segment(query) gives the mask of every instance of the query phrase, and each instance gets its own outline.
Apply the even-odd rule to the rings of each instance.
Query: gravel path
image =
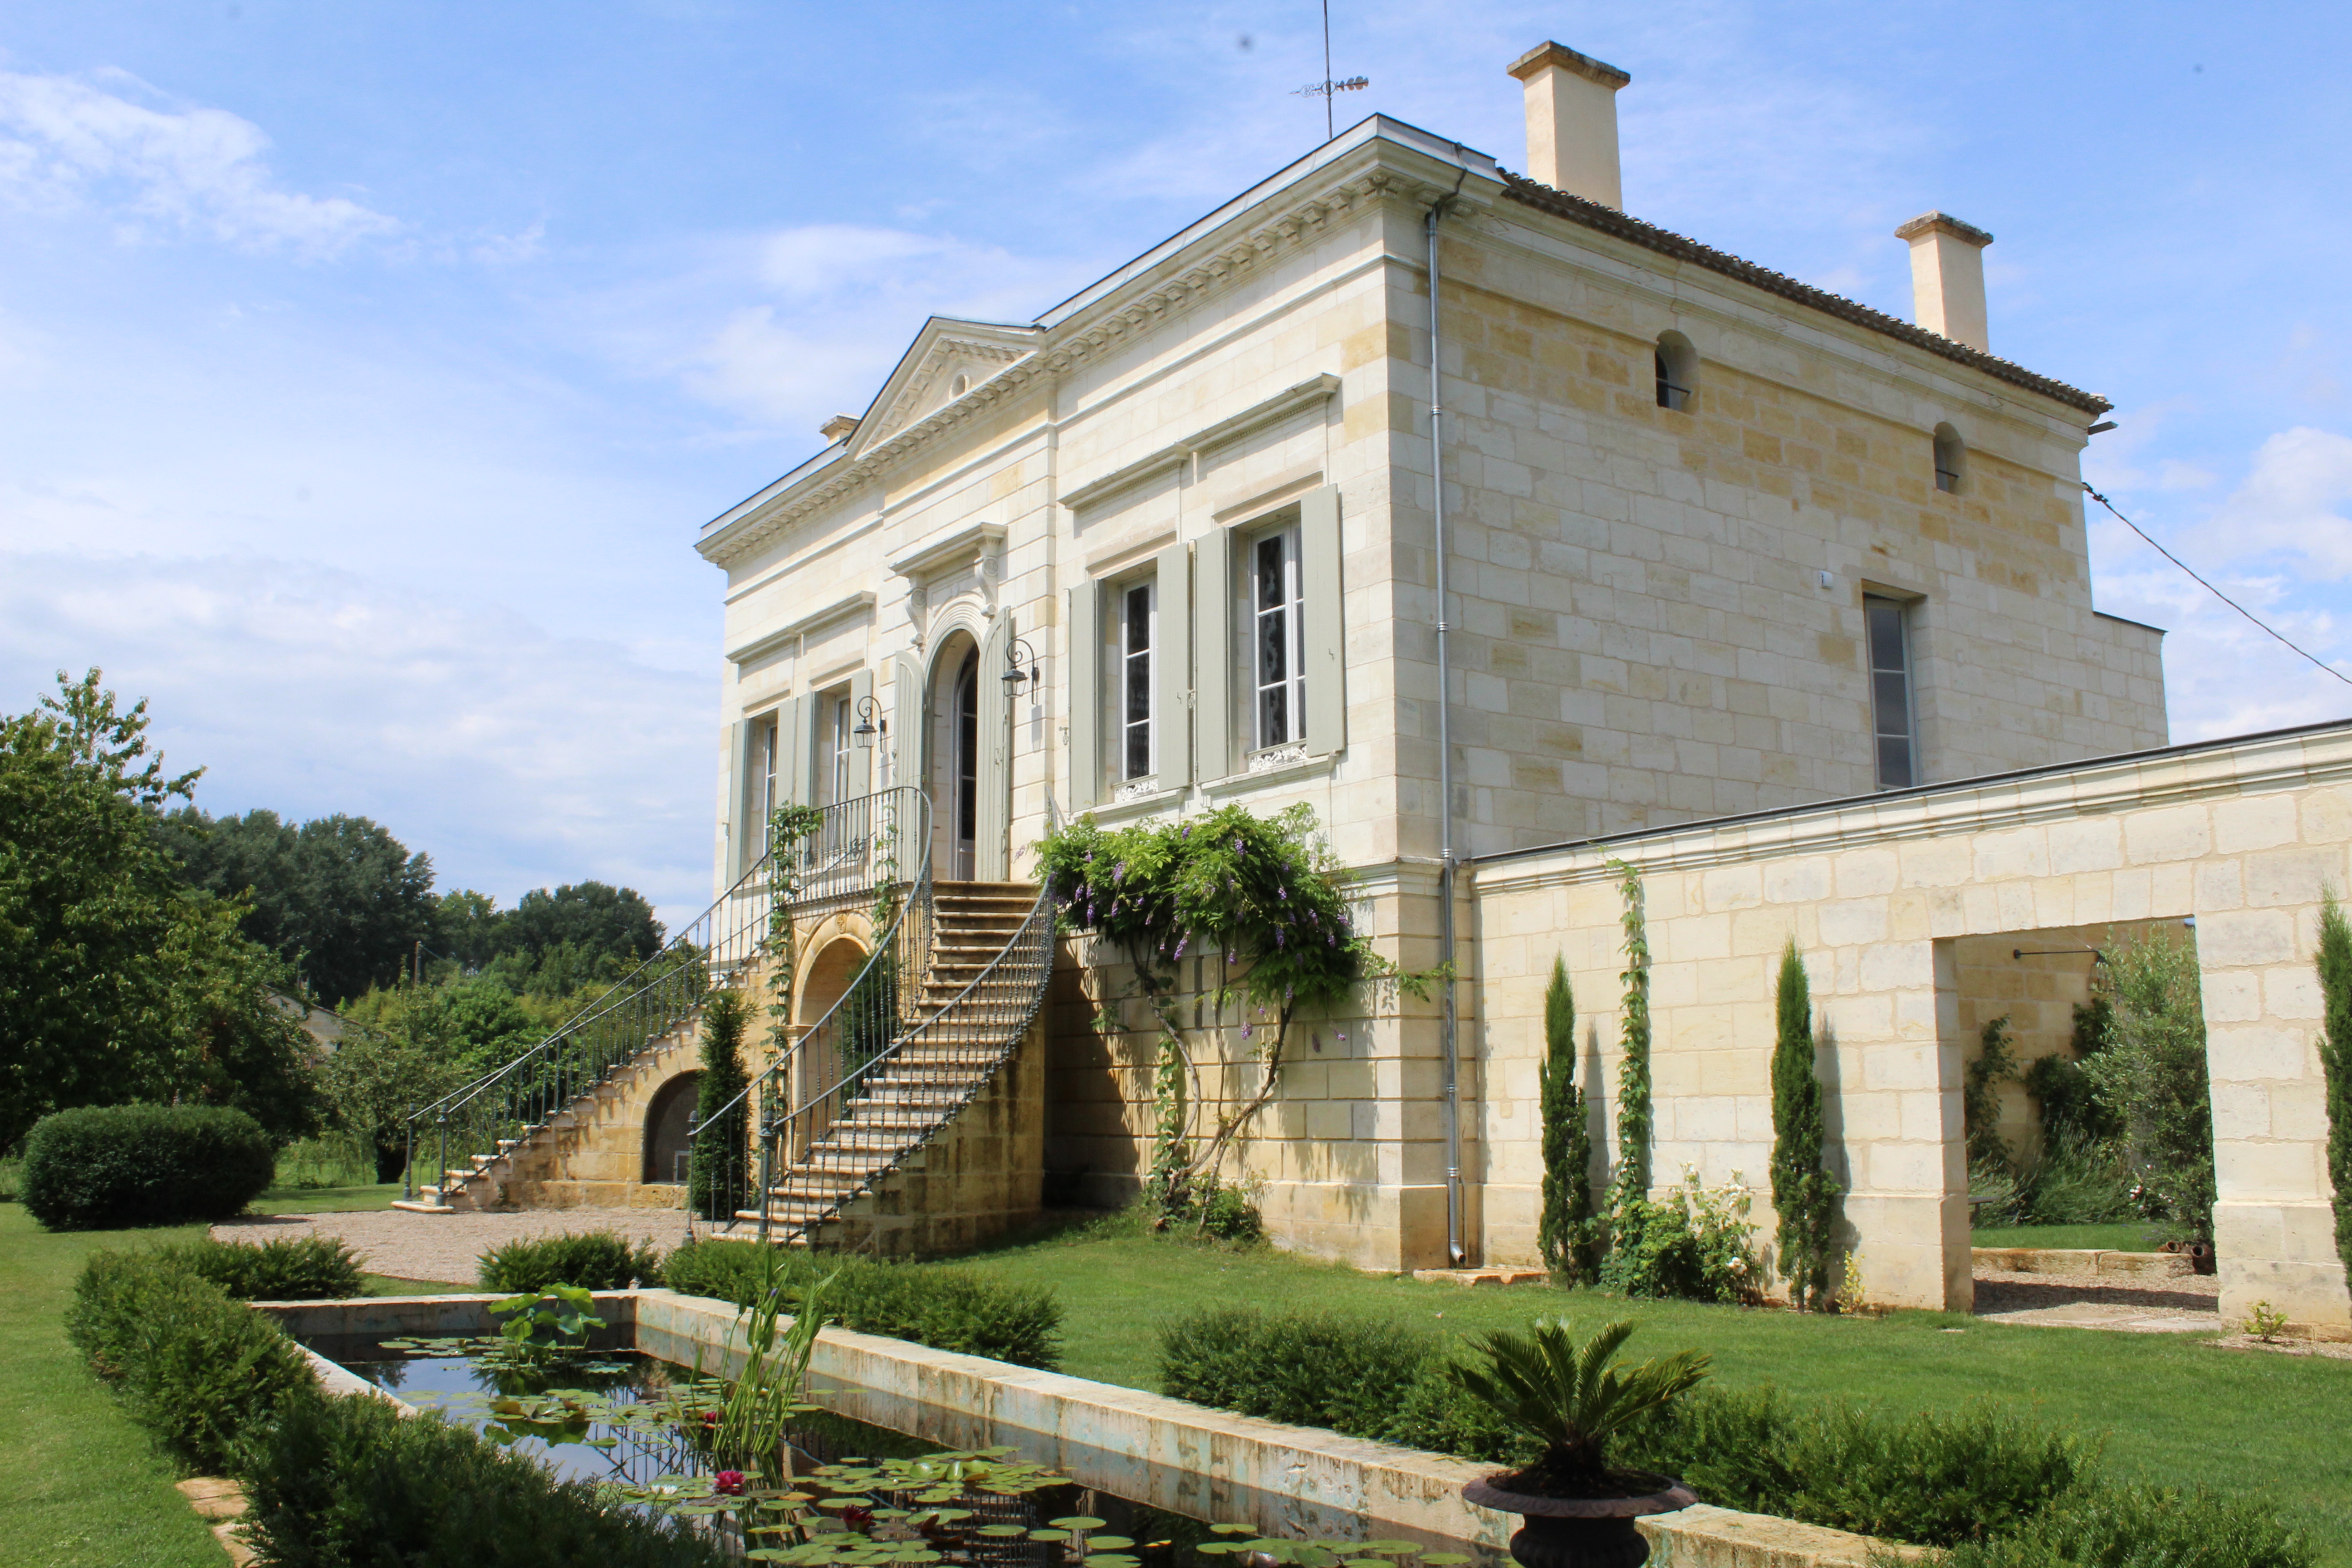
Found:
[[[437,1216],[389,1209],[251,1219],[212,1226],[211,1235],[225,1241],[257,1242],[307,1236],[338,1237],[362,1255],[370,1272],[395,1278],[446,1282],[475,1289],[478,1258],[483,1252],[511,1239],[569,1232],[612,1230],[631,1240],[649,1239],[667,1251],[685,1239],[686,1218],[673,1210],[579,1208],[500,1213],[455,1213]]]
[[[2220,1281],[2212,1276],[2151,1277],[2023,1274],[1979,1269],[1975,1274],[1975,1315],[1990,1320],[2020,1323],[2150,1332],[2216,1331],[2224,1327],[2218,1310]]]

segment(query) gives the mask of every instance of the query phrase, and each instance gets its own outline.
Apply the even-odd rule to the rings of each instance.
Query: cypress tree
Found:
[[[1539,1068],[1543,1182],[1538,1242],[1544,1262],[1555,1276],[1570,1282],[1586,1283],[1592,1276],[1589,1127],[1584,1095],[1575,1083],[1574,1001],[1563,958],[1557,957],[1545,994],[1544,1019],[1545,1052]]]
[[[1825,1136],[1807,974],[1792,936],[1784,949],[1778,979],[1776,1047],[1772,1062],[1774,1145],[1770,1165],[1780,1268],[1789,1280],[1791,1306],[1822,1310],[1831,1300],[1837,1284],[1832,1267],[1838,1184],[1822,1166]]]
[[[700,1074],[697,1085],[696,1127],[690,1165],[688,1204],[691,1212],[709,1221],[729,1219],[748,1202],[752,1177],[749,1165],[749,1105],[744,1094],[750,1080],[741,1058],[742,1041],[753,1012],[750,1001],[740,992],[723,989],[711,994],[703,1011],[700,1041]]]
[[[2331,1180],[2337,1249],[2348,1271],[2352,1271],[2352,926],[2331,892],[2323,903],[2317,966],[2323,994],[2325,1028],[2321,1048],[2328,1122],[2327,1164]]]

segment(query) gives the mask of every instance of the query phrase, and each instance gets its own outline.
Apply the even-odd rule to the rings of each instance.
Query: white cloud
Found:
[[[400,226],[394,220],[342,196],[317,197],[280,188],[265,161],[269,138],[250,121],[219,109],[151,106],[70,77],[0,71],[0,192],[22,206],[56,211],[92,206],[113,216],[130,236],[159,230],[203,236],[254,248],[287,247],[304,256],[330,255],[365,237],[389,233]],[[103,78],[151,100],[158,96],[136,79],[115,71]]]
[[[945,235],[872,226],[821,225],[784,229],[759,237],[711,275],[679,285],[667,337],[640,316],[613,334],[629,353],[653,356],[699,397],[773,426],[809,431],[832,413],[863,411],[926,318],[935,314],[993,321],[1024,321],[1102,269],[1097,263],[1024,255]],[[650,301],[640,293],[623,308],[642,311]]]
[[[2192,535],[2199,543],[2227,552],[2231,562],[2266,557],[2289,563],[2299,575],[2339,582],[2352,575],[2352,437],[2301,426],[2269,437],[2257,450],[2246,479]]]
[[[613,642],[555,636],[508,610],[388,589],[361,574],[253,556],[96,560],[21,552],[0,559],[0,710],[23,710],[58,670],[98,666],[124,699],[150,698],[155,733],[175,769],[208,763],[196,802],[217,814],[263,806],[302,818],[341,810],[374,816],[410,847],[433,854],[439,887],[477,886],[509,903],[528,888],[592,878],[639,888],[674,925],[709,903],[716,776],[716,687],[707,675],[655,668]]]

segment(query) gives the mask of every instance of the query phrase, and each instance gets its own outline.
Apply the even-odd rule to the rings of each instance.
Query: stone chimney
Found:
[[[1894,232],[1910,245],[1916,323],[1921,328],[1979,351],[1989,352],[1982,248],[1993,241],[1993,235],[1942,213],[1933,210],[1909,221]]]
[[[856,417],[845,414],[835,414],[821,425],[821,435],[831,444],[837,444],[845,440],[855,432],[860,422]]]
[[[1527,128],[1526,174],[1539,183],[1622,211],[1622,200],[1615,93],[1631,80],[1629,74],[1548,40],[1513,62],[1508,72],[1523,83]]]

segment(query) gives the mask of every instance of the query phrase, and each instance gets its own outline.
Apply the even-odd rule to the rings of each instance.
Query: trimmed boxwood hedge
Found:
[[[1874,1406],[1789,1400],[1776,1391],[1705,1388],[1680,1398],[1668,1412],[1629,1427],[1612,1446],[1615,1463],[1681,1477],[1709,1504],[1955,1550],[1952,1568],[2018,1568],[2044,1563],[2116,1568],[2308,1568],[2315,1560],[2306,1542],[2261,1503],[2124,1486],[2101,1476],[2096,1444],[2015,1416],[1987,1402],[1953,1411],[1896,1415]],[[1536,1448],[1447,1375],[1454,1347],[1426,1328],[1374,1317],[1220,1306],[1200,1309],[1161,1327],[1160,1393],[1215,1407],[1515,1468],[1534,1458]]]
[[[635,1245],[611,1230],[514,1239],[479,1256],[478,1278],[484,1289],[513,1293],[543,1291],[555,1284],[566,1284],[594,1290],[625,1289],[636,1285],[660,1285],[663,1276],[659,1255],[649,1241]]]
[[[359,1258],[341,1239],[327,1237],[308,1237],[257,1243],[226,1242],[207,1237],[155,1249],[155,1256],[213,1283],[235,1300],[273,1301],[347,1299],[360,1295],[364,1285]]]
[[[65,1319],[68,1336],[102,1379],[112,1385],[133,1416],[201,1474],[232,1473],[247,1442],[291,1401],[317,1389],[309,1359],[275,1323],[162,1253],[100,1252],[89,1259],[77,1282]]]
[[[432,1413],[404,1418],[383,1398],[359,1394],[338,1398],[311,1398],[289,1405],[257,1447],[244,1474],[249,1537],[262,1563],[292,1568],[341,1568],[362,1563],[422,1568],[717,1568],[730,1561],[714,1542],[690,1534],[679,1521],[656,1521],[626,1507],[603,1507],[593,1483],[561,1480],[531,1458],[499,1447]]]
[[[271,1184],[276,1146],[249,1114],[224,1107],[134,1105],[79,1108],[53,1114],[37,1122],[27,1138],[20,1198],[36,1221],[53,1230],[114,1228],[222,1219],[236,1215]]]
[[[880,1262],[862,1258],[793,1251],[783,1256],[787,1292],[795,1296],[817,1279],[831,1278],[821,1306],[827,1318],[855,1331],[903,1339],[923,1345],[1050,1371],[1059,1364],[1062,1306],[1049,1290],[1003,1285],[958,1268]],[[758,1268],[760,1242],[708,1240],[688,1243],[669,1254],[662,1268],[662,1284],[681,1292],[747,1305]]]

